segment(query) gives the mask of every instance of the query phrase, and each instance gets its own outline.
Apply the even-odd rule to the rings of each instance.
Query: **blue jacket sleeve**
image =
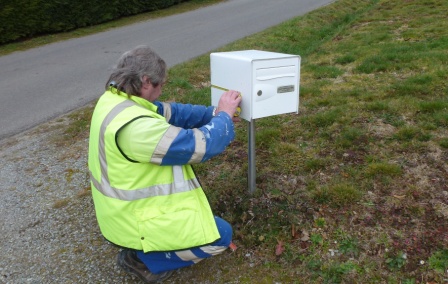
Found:
[[[223,152],[228,145],[233,141],[235,137],[234,124],[232,120],[228,114],[224,112],[220,112],[217,116],[213,117],[210,123],[198,129],[204,133],[206,141],[206,151],[202,161],[205,161]]]
[[[187,129],[197,128],[209,123],[213,116],[212,114],[214,107],[212,106],[208,107],[200,105],[185,104],[175,103],[168,103],[171,108],[168,123],[175,126]],[[164,116],[164,105],[160,102],[157,101],[153,103],[158,107],[158,113]]]
[[[235,138],[234,125],[232,120],[228,114],[224,112],[220,112],[217,116],[213,117],[210,122],[198,128],[203,134],[205,141],[205,153],[199,153],[203,156],[200,162],[203,162],[223,152],[225,149]],[[162,160],[161,165],[177,165],[191,163],[191,158],[194,154],[198,154],[195,143],[194,131],[187,129],[182,129],[171,144],[167,152]]]

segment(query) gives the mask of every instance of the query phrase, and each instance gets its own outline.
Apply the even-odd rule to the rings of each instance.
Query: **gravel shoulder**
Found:
[[[0,175],[2,189],[0,193],[0,208],[2,237],[0,241],[1,248],[0,283],[76,283],[121,282],[125,283],[131,281],[114,264],[115,252],[111,245],[102,239],[96,223],[92,201],[88,190],[89,184],[87,173],[87,138],[66,141],[63,135],[64,119],[59,118],[39,126],[29,131],[1,141],[0,152],[2,163]]]
[[[106,241],[100,233],[96,220],[90,190],[87,168],[87,155],[88,137],[69,138],[64,135],[64,128],[70,120],[66,117],[61,117],[21,134],[0,141],[0,155],[2,163],[0,174],[1,187],[0,196],[0,224],[2,237],[0,241],[0,283],[139,283],[138,279],[128,275],[116,265],[116,256],[119,249]],[[167,283],[185,283],[186,278],[193,283],[215,283],[219,278],[219,271],[215,271],[213,280],[206,276],[211,270],[202,271],[194,266],[177,272]],[[208,260],[208,268],[219,266],[219,262],[225,262],[231,255],[223,254],[218,261]]]

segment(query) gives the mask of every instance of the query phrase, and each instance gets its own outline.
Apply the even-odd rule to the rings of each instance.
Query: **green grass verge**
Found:
[[[235,240],[242,248],[239,265],[246,266],[243,283],[268,283],[272,280],[287,283],[403,283],[443,282],[446,277],[445,249],[448,245],[447,146],[448,91],[447,76],[448,3],[444,1],[349,1],[341,0],[323,8],[227,46],[218,51],[257,49],[296,54],[302,56],[301,102],[299,115],[285,115],[257,120],[256,136],[257,158],[257,192],[252,196],[247,193],[247,130],[244,122],[237,127],[237,139],[228,151],[213,161],[195,166],[216,212],[235,225]],[[209,104],[209,58],[204,56],[170,70],[172,81],[188,82],[189,86],[166,87],[167,99],[205,104]],[[246,250],[254,250],[259,258],[255,267],[245,262]],[[279,257],[274,253],[280,239],[286,249]]]

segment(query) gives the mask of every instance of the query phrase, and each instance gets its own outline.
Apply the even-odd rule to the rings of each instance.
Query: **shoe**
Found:
[[[126,271],[137,276],[146,283],[160,283],[168,278],[172,275],[173,271],[169,271],[158,274],[154,274],[150,272],[146,266],[137,256],[136,251],[129,249],[124,249],[118,254],[117,264],[121,267]]]

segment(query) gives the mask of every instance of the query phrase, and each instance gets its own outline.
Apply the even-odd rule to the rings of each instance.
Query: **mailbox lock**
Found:
[[[257,93],[258,96],[261,96],[262,94],[262,90],[259,90]]]

